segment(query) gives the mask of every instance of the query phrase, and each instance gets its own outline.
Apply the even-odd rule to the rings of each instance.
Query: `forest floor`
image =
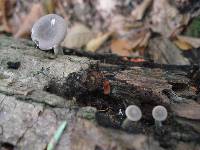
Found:
[[[62,0],[58,1],[52,0],[30,0],[26,1],[20,0],[2,0],[0,4],[0,111],[0,150],[16,150],[20,149],[35,150],[42,150],[47,149],[48,144],[62,122],[67,120],[67,125],[56,148],[60,150],[167,150],[200,150],[200,59],[200,17],[200,0],[177,0],[173,1],[167,0],[108,0]],[[68,31],[62,45],[65,54],[55,57],[52,51],[41,51],[30,39],[32,25],[42,16],[51,13],[55,13],[62,16],[68,24]],[[129,105],[136,105],[142,110],[142,119],[136,122],[131,122],[127,127],[121,126],[126,118],[125,111]],[[164,106],[168,112],[168,116],[160,128],[156,128],[151,109],[158,105]]]

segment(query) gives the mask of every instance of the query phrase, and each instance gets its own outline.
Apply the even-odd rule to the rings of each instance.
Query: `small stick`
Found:
[[[58,142],[60,138],[63,133],[64,130],[67,125],[67,121],[64,121],[58,128],[54,135],[50,141],[47,147],[47,150],[54,150],[54,149]]]

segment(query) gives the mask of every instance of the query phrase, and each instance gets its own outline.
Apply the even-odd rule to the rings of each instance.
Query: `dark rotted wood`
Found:
[[[142,121],[136,125],[126,128],[128,129],[122,129],[129,132],[149,134],[158,139],[161,145],[168,147],[174,146],[181,141],[198,143],[200,139],[200,121],[198,116],[200,116],[200,105],[198,100],[199,84],[199,68],[197,65],[191,66],[162,65],[149,62],[135,63],[124,61],[123,58],[113,55],[102,55],[85,52],[81,52],[82,56],[86,56],[93,59],[101,61],[95,65],[91,65],[89,69],[85,71],[81,71],[77,73],[72,73],[62,85],[55,85],[56,81],[50,83],[49,87],[59,87],[59,89],[63,89],[63,93],[58,92],[60,96],[67,97],[74,96],[79,106],[92,106],[97,108],[96,118],[99,124],[103,126],[120,129],[125,116],[120,114],[120,112],[124,114],[125,109],[128,105],[135,104],[141,108],[143,115]],[[161,132],[155,130],[154,125],[153,127],[154,122],[151,114],[152,108],[157,105],[164,105],[168,110],[169,115]],[[105,94],[108,86],[104,87],[104,81],[109,82],[110,90],[110,94]],[[76,49],[73,54],[80,53]],[[165,133],[165,139],[160,137]],[[194,125],[194,121],[197,123]]]

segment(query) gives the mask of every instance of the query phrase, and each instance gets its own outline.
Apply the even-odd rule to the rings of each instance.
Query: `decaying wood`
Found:
[[[69,49],[65,49],[65,55],[54,58],[52,54],[38,50],[34,46],[32,42],[24,40],[16,40],[6,37],[0,37],[0,125],[0,140],[2,149],[31,149],[43,150],[61,122],[67,119],[68,125],[62,137],[57,149],[60,150],[68,149],[75,150],[100,150],[115,149],[119,150],[130,149],[143,150],[150,149],[154,150],[171,149],[178,150],[184,147],[191,149],[200,149],[200,135],[200,99],[198,94],[200,86],[199,78],[200,74],[200,70],[198,66],[190,66],[160,65],[149,62],[139,63],[133,63],[115,55],[99,54],[94,54],[76,50]],[[136,104],[141,108],[143,115],[142,120],[124,129],[120,126],[125,118],[124,112],[126,107],[132,104]],[[155,128],[151,112],[155,105],[164,105],[167,109],[169,114],[167,119],[163,124],[162,130]]]

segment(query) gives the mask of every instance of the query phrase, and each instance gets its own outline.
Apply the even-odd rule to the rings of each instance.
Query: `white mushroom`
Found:
[[[131,105],[127,107],[125,111],[125,113],[128,119],[132,121],[139,121],[141,118],[142,117],[142,113],[139,107],[135,105]]]
[[[163,127],[162,126],[162,121],[166,120],[168,114],[166,108],[163,106],[158,105],[160,106],[155,106],[152,111],[152,115],[155,121],[155,124],[157,128]]]
[[[64,40],[67,30],[67,25],[64,19],[61,17],[55,14],[49,14],[42,17],[33,25],[31,33],[31,37],[32,39],[37,45],[41,50],[47,50],[54,49],[54,53],[57,54],[58,54],[59,50],[59,46],[62,41]]]
[[[125,113],[127,117],[124,121],[122,125],[123,128],[127,128],[125,127],[129,126],[130,123],[136,122],[140,120],[142,116],[142,113],[139,107],[135,105],[131,105],[127,107],[125,111]]]

